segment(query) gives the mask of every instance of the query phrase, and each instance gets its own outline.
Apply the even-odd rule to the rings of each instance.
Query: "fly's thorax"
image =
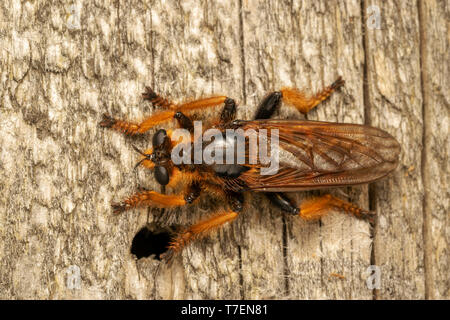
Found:
[[[175,166],[191,164],[211,167],[218,174],[222,174],[232,176],[236,176],[254,166],[262,168],[269,167],[273,167],[272,163],[277,161],[278,149],[278,136],[269,130],[264,129],[260,130],[258,128],[254,129],[246,130],[239,128],[239,124],[233,121],[226,126],[213,127],[203,131],[195,127],[198,122],[194,122],[194,127],[193,134],[183,129],[172,131],[173,146],[171,154],[171,158],[172,162]],[[155,151],[155,162],[162,157]],[[277,166],[271,169],[277,170]]]

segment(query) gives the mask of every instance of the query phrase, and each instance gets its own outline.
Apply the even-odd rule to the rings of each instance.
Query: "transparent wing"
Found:
[[[400,150],[400,145],[391,135],[380,129],[363,125],[308,121],[273,120],[240,121],[240,127],[245,130],[250,129],[257,131],[265,129],[274,136],[278,135],[279,145],[278,149],[279,157],[279,167],[276,173],[269,175],[261,175],[261,166],[254,166],[239,177],[250,189],[258,191],[291,191],[368,183],[381,178],[388,174],[397,167]]]

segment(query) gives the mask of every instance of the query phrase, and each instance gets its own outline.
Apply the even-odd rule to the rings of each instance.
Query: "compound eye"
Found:
[[[157,181],[160,185],[167,185],[169,181],[169,174],[167,169],[163,166],[155,166],[154,173],[155,173],[155,177]]]
[[[162,129],[160,129],[153,135],[152,142],[154,150],[157,147],[161,146],[164,142],[167,136],[166,130]]]

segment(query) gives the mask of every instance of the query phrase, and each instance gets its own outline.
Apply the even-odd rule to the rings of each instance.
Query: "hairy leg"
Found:
[[[243,196],[239,193],[227,193],[227,199],[230,206],[230,210],[220,212],[209,218],[191,226],[175,235],[169,244],[167,252],[161,255],[161,258],[169,262],[172,260],[175,255],[181,252],[183,248],[187,246],[191,241],[199,239],[207,235],[212,231],[217,229],[226,223],[236,219],[243,208]]]
[[[311,96],[308,96],[300,90],[291,88],[282,88],[281,93],[283,97],[283,102],[289,105],[296,107],[300,112],[305,114],[315,107],[321,102],[327,99],[335,90],[344,85],[345,82],[340,76],[334,83],[329,86],[322,89],[322,90]]]
[[[178,112],[188,112],[194,110],[199,110],[214,107],[223,103],[227,104],[227,101],[233,101],[225,96],[217,96],[195,100],[176,105],[163,98],[158,95],[151,89],[147,87],[146,91],[143,95],[144,99],[150,101],[155,105],[168,110],[161,111],[147,118],[140,123],[136,123],[122,120],[116,119],[106,114],[103,115],[103,118],[99,125],[102,127],[110,128],[124,133],[129,135],[140,134],[144,133],[153,127],[159,124],[170,120],[177,117]]]
[[[295,205],[293,201],[287,197],[285,193],[278,192],[270,193],[265,193],[265,194],[273,204],[280,208],[283,211],[294,215],[298,215],[305,220],[315,220],[320,218],[326,214],[330,209],[340,209],[346,212],[354,215],[359,218],[373,220],[373,213],[362,209],[351,203],[328,194],[323,196],[304,201],[299,207]]]
[[[198,198],[201,192],[201,188],[196,182],[190,184],[183,195],[168,195],[146,190],[137,193],[125,199],[119,203],[112,203],[113,213],[120,213],[127,210],[137,207],[144,206],[149,206],[153,207],[164,208],[182,206],[186,205],[191,203]]]
[[[304,201],[300,206],[300,217],[306,220],[313,220],[318,219],[323,216],[331,209],[340,209],[357,217],[362,219],[367,218],[370,220],[373,218],[373,213],[360,208],[355,205],[351,203],[333,196],[329,194],[323,196]]]
[[[110,128],[128,135],[132,135],[145,133],[147,131],[151,128],[159,124],[174,118],[175,112],[173,111],[162,111],[146,119],[140,124],[123,120],[116,119],[112,117],[107,114],[103,114],[103,119],[99,124],[101,127]]]
[[[153,89],[149,87],[145,87],[145,91],[142,95],[143,99],[148,101],[152,103],[155,107],[156,106],[167,109],[172,109],[176,106],[172,102],[167,99],[160,96],[160,95],[153,91]]]
[[[273,92],[269,94],[262,100],[257,109],[254,119],[269,119],[274,113],[280,105],[282,101],[287,104],[293,106],[303,113],[306,113],[310,110],[329,97],[335,90],[344,85],[345,82],[340,76],[334,83],[327,87],[326,87],[314,95],[308,96],[303,92],[294,88],[283,88],[279,91]]]

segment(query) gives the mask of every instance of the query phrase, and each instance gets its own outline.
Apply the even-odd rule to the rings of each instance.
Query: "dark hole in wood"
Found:
[[[155,259],[160,260],[160,255],[166,251],[168,245],[171,238],[171,233],[167,230],[162,229],[157,231],[152,231],[146,226],[139,230],[133,239],[131,249],[131,253],[135,255],[139,259],[153,255]]]

